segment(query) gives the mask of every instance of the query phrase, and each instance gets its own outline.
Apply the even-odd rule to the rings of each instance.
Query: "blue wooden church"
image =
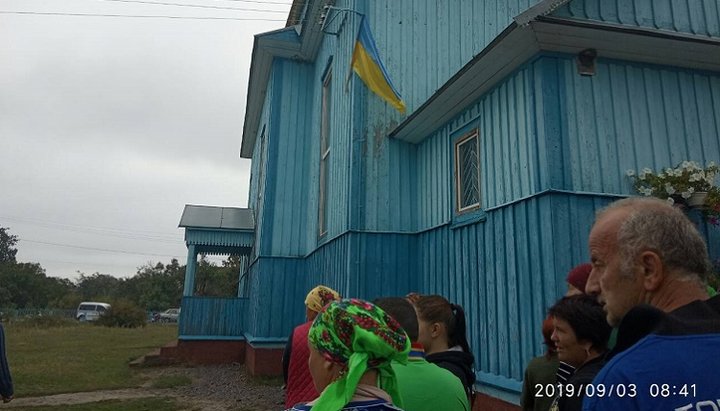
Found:
[[[524,368],[530,358],[542,352],[540,328],[547,307],[564,293],[564,277],[571,267],[588,260],[587,238],[596,209],[633,192],[625,170],[674,166],[684,160],[720,162],[720,6],[716,0],[462,0],[443,2],[427,0],[294,0],[286,28],[255,36],[240,156],[252,160],[249,209],[187,206],[181,222],[190,249],[179,342],[230,341],[253,373],[278,372],[280,351],[294,324],[304,321],[303,297],[316,284],[330,285],[344,295],[370,299],[413,292],[440,294],[466,308],[480,394],[517,405]],[[369,90],[349,68],[361,19],[366,18],[388,73],[408,108],[404,115]],[[244,257],[237,298],[213,299],[193,296],[193,269],[197,253],[236,253]],[[720,233],[702,224],[714,256],[720,255]]]

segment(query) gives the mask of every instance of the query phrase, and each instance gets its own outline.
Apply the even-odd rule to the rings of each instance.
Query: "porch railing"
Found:
[[[179,339],[242,339],[246,324],[247,298],[228,298],[187,296],[182,298],[181,312],[179,322]]]

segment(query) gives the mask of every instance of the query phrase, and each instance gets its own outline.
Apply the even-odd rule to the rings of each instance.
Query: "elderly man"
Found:
[[[720,403],[720,297],[709,299],[704,285],[709,269],[709,261],[706,245],[695,227],[682,212],[662,200],[647,198],[631,198],[618,201],[599,212],[588,239],[593,268],[586,287],[586,293],[596,295],[603,306],[609,325],[619,326],[618,341],[612,357],[599,373],[591,386],[585,387],[594,394],[586,396],[582,410],[719,410]]]

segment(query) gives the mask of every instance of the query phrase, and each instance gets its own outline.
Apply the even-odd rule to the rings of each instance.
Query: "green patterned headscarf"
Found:
[[[368,369],[378,370],[380,387],[391,396],[395,405],[402,406],[394,373],[390,365],[393,360],[405,364],[411,347],[411,343],[406,333],[394,319],[377,306],[360,299],[345,299],[328,304],[315,320],[309,331],[309,344],[321,353],[328,361],[344,365],[346,372],[338,379],[326,387],[312,407],[312,411],[336,411],[342,409],[351,399],[361,378]]]

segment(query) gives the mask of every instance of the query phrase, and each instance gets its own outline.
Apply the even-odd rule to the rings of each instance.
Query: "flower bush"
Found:
[[[720,226],[720,188],[716,187],[712,187],[708,192],[708,195],[705,201],[705,208],[703,209],[703,213],[707,221],[713,225]],[[719,266],[718,272],[720,276],[720,266]]]
[[[720,169],[714,162],[710,162],[704,167],[693,161],[684,161],[674,168],[667,168],[656,173],[651,168],[645,168],[637,173],[633,170],[627,170],[627,176],[633,179],[633,185],[636,191],[645,196],[652,196],[667,200],[673,204],[678,201],[684,202],[695,193],[708,193],[703,208],[703,212],[707,220],[714,225],[720,225],[720,190],[715,184],[715,178]]]

